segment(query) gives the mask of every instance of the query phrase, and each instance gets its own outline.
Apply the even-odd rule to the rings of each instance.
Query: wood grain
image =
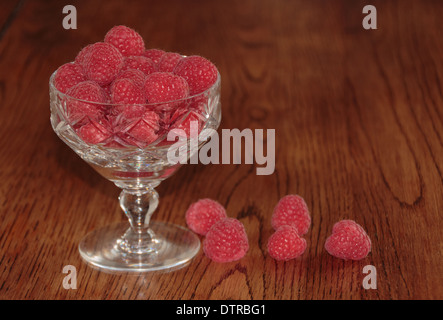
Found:
[[[364,1],[345,0],[277,1],[178,1],[72,1],[78,11],[78,30],[63,30],[62,4],[58,1],[26,0],[0,4],[0,71],[0,299],[324,299],[443,299],[442,267],[443,149],[443,55],[442,29],[443,1],[374,0],[378,15],[378,30],[363,30],[362,25]],[[73,59],[78,50],[89,43],[101,40],[108,29],[117,24],[125,24],[138,30],[146,40],[148,47],[204,56],[216,63],[222,76],[223,128],[276,129],[276,170],[272,176],[256,176],[255,165],[187,165],[159,186],[160,205],[153,219],[185,225],[184,212],[191,203],[203,197],[216,199],[225,206],[229,215],[240,219],[249,234],[250,250],[242,260],[225,264],[212,263],[202,252],[185,268],[173,272],[126,275],[101,272],[83,264],[77,249],[80,239],[89,231],[124,218],[117,201],[119,190],[96,173],[56,137],[49,123],[48,78],[58,66]],[[274,206],[281,197],[295,192],[305,198],[312,215],[312,226],[306,237],[309,247],[301,259],[278,263],[267,255],[266,243],[272,232],[270,217]],[[357,220],[372,238],[373,250],[366,259],[356,262],[334,259],[324,249],[324,243],[336,221],[344,218]],[[64,265],[75,265],[78,275],[78,289],[69,291],[62,287]],[[377,267],[377,290],[364,290],[362,268],[369,263]]]

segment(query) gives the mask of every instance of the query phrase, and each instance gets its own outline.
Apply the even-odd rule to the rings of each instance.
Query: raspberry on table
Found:
[[[70,88],[67,92],[66,102],[69,119],[72,121],[77,121],[85,117],[89,117],[92,119],[98,119],[103,117],[104,108],[104,104],[108,101],[107,96],[103,89],[96,83],[88,80],[88,81],[81,82]]]
[[[162,55],[158,63],[157,64],[157,70],[160,72],[173,72],[174,69],[178,62],[183,58],[180,54],[172,52],[167,52]]]
[[[183,99],[189,96],[189,87],[186,81],[182,77],[166,72],[156,72],[147,76],[145,81],[144,88],[146,98],[148,103],[160,103]]]
[[[154,62],[150,59],[146,57],[142,56],[130,56],[124,58],[124,64],[122,70],[123,71],[130,69],[136,69],[141,71],[146,75],[148,75],[156,71],[156,68]]]
[[[208,89],[216,82],[218,75],[217,69],[214,64],[205,58],[196,55],[186,57],[180,60],[175,67],[173,72],[177,75],[181,76],[187,81],[190,89],[190,95],[194,95],[202,92]]]
[[[326,239],[325,248],[328,253],[335,257],[346,260],[360,260],[366,257],[371,250],[371,240],[363,228],[353,220],[343,220],[336,223],[333,227],[332,234]]]
[[[202,199],[190,205],[185,215],[187,224],[190,229],[196,233],[201,235],[205,235],[212,226],[216,222],[227,217],[225,208],[221,204],[214,200],[205,198],[207,199]]]
[[[267,244],[267,248],[269,255],[273,258],[277,260],[283,261],[287,261],[298,257],[302,255],[306,249],[307,245],[305,239],[301,238],[296,229],[292,226],[288,225],[285,225],[280,227],[273,233],[269,239]]]
[[[133,69],[128,69],[119,73],[114,81],[118,80],[119,79],[129,79],[133,81],[138,86],[142,88],[143,87],[146,76],[141,70]]]
[[[165,51],[158,49],[146,49],[141,55],[151,59],[156,65],[158,64]]]
[[[122,68],[124,62],[122,54],[115,47],[108,43],[99,42],[92,45],[84,59],[83,65],[85,73],[89,80],[95,81],[101,86],[105,86],[111,83],[116,77]]]
[[[123,78],[124,79],[119,79],[114,81],[111,87],[111,92],[110,96],[112,104],[142,104],[146,101],[143,90],[138,86],[132,80]]]
[[[230,262],[238,260],[244,257],[249,248],[248,238],[244,227],[242,223],[236,219],[232,218],[224,218],[213,225],[206,234],[206,236],[203,242],[203,250],[207,257],[216,262]]]
[[[303,198],[297,195],[287,195],[280,200],[274,209],[271,220],[272,227],[276,230],[281,226],[286,225],[291,225],[296,228],[300,236],[307,233],[311,223],[311,219],[307,205]]]
[[[123,56],[135,56],[140,55],[145,51],[145,46],[143,38],[134,30],[128,27],[121,25],[114,27],[108,31],[104,38],[104,42],[111,44],[119,50]]]
[[[79,83],[88,80],[83,72],[83,68],[78,64],[74,63],[66,63],[58,68],[54,78],[54,84],[57,89],[58,90],[63,93],[66,93],[66,91],[75,85]]]

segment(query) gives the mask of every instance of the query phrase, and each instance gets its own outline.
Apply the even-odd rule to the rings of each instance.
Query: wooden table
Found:
[[[0,299],[255,299],[443,299],[442,267],[443,149],[443,54],[442,28],[443,1],[370,0],[377,10],[377,30],[367,30],[362,27],[363,7],[369,2],[353,0],[269,1],[262,0],[228,1],[71,1],[78,13],[77,30],[66,30],[62,27],[64,3],[57,1],[22,0],[1,2],[0,7],[0,226]],[[125,24],[138,30],[146,40],[148,47],[205,56],[217,65],[222,76],[223,129],[276,129],[276,168],[272,175],[256,176],[256,165],[187,165],[159,186],[160,205],[153,219],[186,226],[184,213],[192,202],[205,197],[216,199],[226,207],[229,216],[237,218],[245,224],[251,249],[241,261],[224,264],[212,263],[201,250],[188,267],[173,272],[124,275],[100,272],[86,265],[80,258],[77,247],[80,240],[87,232],[113,222],[125,220],[117,200],[119,189],[98,174],[56,137],[49,123],[48,78],[58,66],[73,59],[80,48],[101,38],[115,24]],[[279,263],[268,256],[265,244],[273,231],[270,222],[272,210],[282,196],[293,193],[304,196],[312,215],[312,226],[306,237],[308,248],[301,259]],[[366,229],[372,240],[373,248],[369,256],[361,261],[345,261],[334,258],[325,251],[324,244],[334,223],[342,219],[354,219]],[[63,289],[65,265],[73,265],[77,271],[77,289]],[[377,271],[377,289],[363,289],[365,265],[373,265]]]

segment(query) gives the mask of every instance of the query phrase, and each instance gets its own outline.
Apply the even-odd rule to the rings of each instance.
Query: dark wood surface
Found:
[[[72,1],[78,12],[78,30],[65,30],[62,26],[64,3],[59,1],[0,1],[0,299],[443,299],[442,269],[443,147],[443,53],[442,29],[443,2],[439,0],[374,0],[378,15],[378,30],[364,30],[362,9],[369,1],[342,0],[280,1],[251,0],[243,1]],[[80,239],[89,231],[124,218],[117,201],[119,189],[100,176],[56,137],[49,123],[48,78],[58,66],[74,58],[77,51],[88,43],[100,41],[108,29],[117,24],[124,24],[139,30],[149,47],[205,56],[217,65],[222,76],[223,128],[276,129],[276,170],[272,176],[256,176],[254,165],[186,165],[158,187],[160,205],[153,219],[185,225],[184,212],[192,202],[205,197],[216,199],[226,207],[228,215],[240,219],[248,233],[250,249],[243,260],[225,264],[212,263],[201,251],[188,267],[173,272],[125,275],[100,272],[82,263],[77,248]],[[270,219],[273,208],[281,196],[295,192],[305,198],[312,214],[312,226],[306,237],[309,246],[302,258],[287,262],[275,262],[266,252],[266,241],[272,233]],[[337,260],[324,251],[324,243],[336,221],[346,218],[354,219],[366,229],[372,240],[373,250],[366,259],[357,262]],[[67,290],[62,286],[64,265],[74,265],[77,270],[77,290]],[[364,265],[377,267],[377,290],[365,290],[362,286]]]

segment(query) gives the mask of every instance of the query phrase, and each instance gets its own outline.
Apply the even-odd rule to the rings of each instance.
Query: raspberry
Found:
[[[139,120],[128,132],[128,133],[131,137],[135,139],[135,142],[133,139],[131,142],[136,145],[140,147],[143,147],[155,141],[158,137],[155,131],[148,123],[143,120]]]
[[[170,130],[174,129],[178,129],[183,130],[186,136],[187,137],[191,137],[191,125],[194,129],[195,123],[197,123],[197,135],[199,134],[203,127],[204,123],[200,117],[199,116],[199,115],[192,111],[187,115],[185,119],[181,120],[181,117],[183,117],[183,113],[178,115],[176,114],[184,111],[178,110],[173,114],[171,118],[171,122],[177,121],[176,122],[175,124],[171,126]],[[177,133],[181,135],[178,131]],[[187,111],[184,112],[187,113]]]
[[[95,81],[101,86],[105,86],[113,81],[123,66],[123,57],[119,51],[113,46],[108,43],[99,43],[92,44],[92,46],[84,58],[83,66],[84,66],[85,73],[89,80]]]
[[[298,233],[296,227],[285,225],[278,228],[271,236],[268,241],[267,248],[269,253],[271,257],[277,260],[287,261],[298,257],[302,255],[307,247],[305,239],[301,238]]]
[[[99,85],[92,81],[84,81],[70,88],[67,92],[67,108],[69,117],[71,121],[79,120],[85,117],[89,117],[93,119],[98,119],[103,116],[104,106],[103,106],[107,101],[107,97],[105,92]]]
[[[213,108],[210,104],[209,97],[206,95],[198,95],[191,98],[189,108],[201,114],[203,114],[207,113],[207,109]]]
[[[104,126],[96,122],[89,122],[78,129],[77,132],[78,136],[85,142],[89,144],[97,144],[107,139],[111,136],[111,132]]]
[[[207,257],[216,262],[229,262],[239,260],[245,255],[249,248],[248,239],[243,224],[239,221],[233,218],[226,218],[217,222],[211,227],[207,233],[203,243],[203,250]]]
[[[186,212],[186,221],[189,228],[196,233],[201,235],[205,235],[213,224],[222,219],[226,217],[226,212],[223,206],[219,203],[213,200],[209,199],[202,199],[198,201],[190,205],[190,206]]]
[[[134,30],[125,26],[121,25],[120,26],[116,26],[109,30],[107,34],[105,35],[104,42],[111,44],[115,47],[121,52],[123,56],[135,56],[140,55],[144,52],[145,46],[143,38]]]
[[[135,84],[132,80],[128,79],[119,79],[114,81],[111,88],[111,103],[116,104],[144,104],[145,100],[144,94],[141,88]]]
[[[303,235],[306,234],[309,228],[311,221],[310,215],[306,204],[303,198],[297,195],[287,195],[280,200],[274,209],[271,221],[272,226],[275,230],[284,225],[291,225],[295,227],[298,231],[299,235]]]
[[[113,82],[105,86],[102,86],[103,91],[106,93],[107,97],[110,97],[111,93],[111,90]]]
[[[159,116],[153,111],[146,111],[143,115],[143,117],[139,120],[124,134],[122,138],[130,144],[135,145],[142,148],[150,144],[155,141],[158,137],[157,132],[159,129],[158,120],[159,122]]]
[[[114,125],[116,131],[125,131],[133,126],[137,122],[142,119],[149,124],[152,129],[156,132],[160,129],[159,122],[159,116],[156,112],[152,111],[146,111],[146,105],[120,105],[113,108],[109,117]]]
[[[160,129],[159,124],[159,120],[160,118],[158,114],[154,111],[148,110],[147,112],[146,110],[142,117],[144,122],[145,122],[152,128],[156,131],[157,131]]]
[[[327,238],[325,245],[326,250],[333,256],[346,260],[360,260],[366,257],[371,250],[371,240],[363,228],[354,221],[350,220],[343,220],[338,222],[333,226],[332,235]]]
[[[163,54],[160,59],[157,65],[157,68],[159,72],[173,72],[174,69],[178,62],[183,58],[180,54],[172,52],[168,52],[164,54]]]
[[[146,76],[142,71],[135,69],[128,69],[124,71],[123,71],[118,75],[114,81],[116,81],[118,79],[129,79],[133,81],[134,81],[135,84],[140,87],[143,87],[144,81]]]
[[[141,71],[146,75],[148,75],[156,71],[156,68],[154,63],[151,59],[141,56],[128,56],[130,57],[125,57],[124,62],[124,64],[122,70],[124,71],[130,69],[136,69]]]
[[[189,88],[187,83],[182,77],[166,72],[156,72],[151,74],[146,78],[144,86],[145,93],[148,103],[159,103],[172,101],[181,99],[186,98],[189,94]]]
[[[165,51],[158,49],[149,49],[145,51],[144,51],[142,55],[150,59],[157,65],[165,52]]]
[[[83,70],[81,66],[75,63],[67,63],[58,68],[54,78],[54,85],[60,92],[65,93],[70,88],[79,83],[87,80],[85,74],[84,76]]]
[[[127,104],[129,105],[114,106],[111,111],[111,116],[115,116],[119,118],[118,119],[114,119],[120,122],[124,119],[125,120],[129,120],[138,119],[142,118],[144,114],[146,111],[146,107],[143,105],[133,105]]]
[[[90,51],[93,46],[93,44],[89,44],[80,51],[77,55],[75,59],[75,63],[80,64],[78,65],[84,66],[85,59],[90,52]]]
[[[218,75],[217,69],[213,63],[206,59],[200,56],[189,56],[180,60],[174,69],[174,73],[184,78],[188,83],[190,90],[190,94],[193,95],[200,93],[206,90],[212,86],[216,82]]]

